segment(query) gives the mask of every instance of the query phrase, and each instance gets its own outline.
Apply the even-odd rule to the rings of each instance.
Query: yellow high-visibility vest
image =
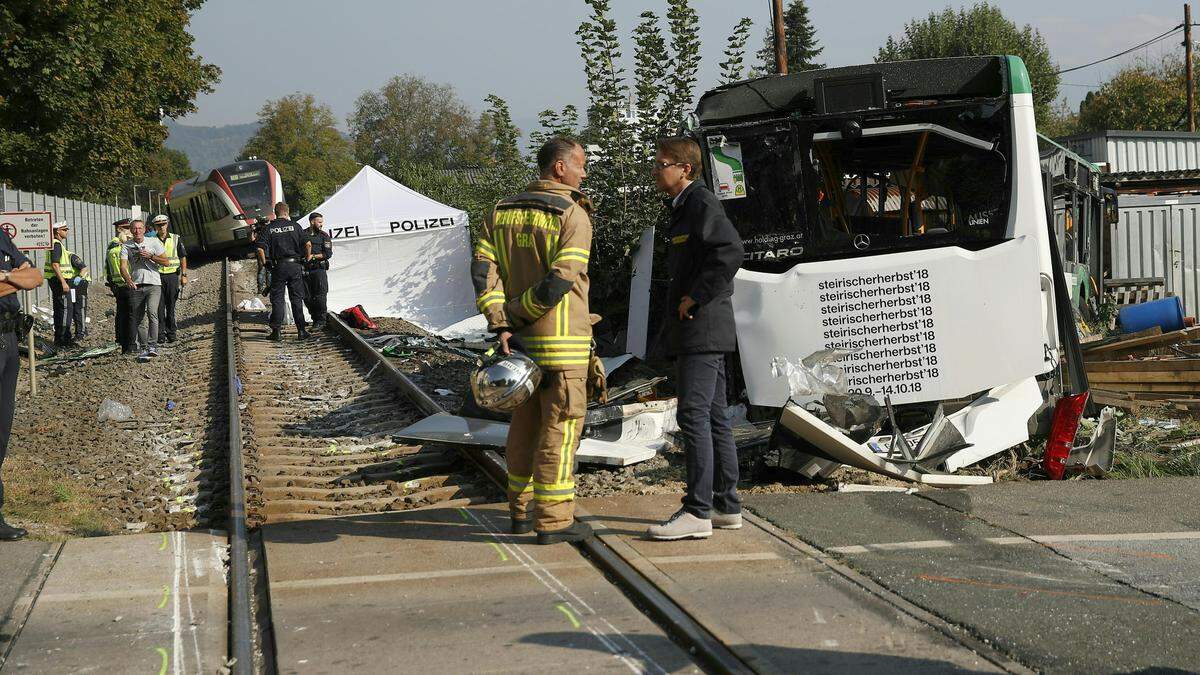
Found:
[[[165,255],[168,260],[168,265],[159,265],[159,272],[167,274],[174,273],[179,270],[180,263],[180,259],[177,253],[177,247],[179,239],[179,235],[173,233],[169,233],[168,238],[164,243]]]
[[[76,275],[75,271],[70,261],[71,252],[67,248],[64,241],[56,240],[56,242],[60,247],[61,254],[59,259],[55,260],[52,255],[53,249],[47,253],[46,260],[43,270],[45,279],[50,280],[57,278],[52,266],[56,261],[59,265],[62,278],[66,280],[73,279]]]

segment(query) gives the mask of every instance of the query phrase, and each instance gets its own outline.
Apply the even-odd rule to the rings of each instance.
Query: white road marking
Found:
[[[820,614],[816,607],[813,608],[814,619],[814,623],[819,624],[826,624],[827,622]]]
[[[173,619],[172,634],[173,638],[172,649],[172,672],[176,675],[181,675],[183,671],[183,653],[182,620],[180,602],[181,574],[186,568],[186,561],[183,557],[180,532],[172,532],[174,565],[172,589]]]
[[[524,572],[524,569],[512,566],[498,566],[492,567],[451,570],[434,570],[417,572],[337,577],[314,579],[303,579],[280,581],[272,581],[271,586],[272,591],[305,589],[376,583],[387,583],[409,581],[500,574],[511,574]],[[541,565],[547,569],[565,569],[590,567],[585,563],[553,563]]]
[[[633,673],[646,673],[646,668],[629,657],[628,653],[635,652],[642,658],[645,665],[651,667],[653,672],[665,675],[667,671],[610,622],[599,614],[568,587],[520,546],[505,541],[495,526],[481,518],[474,512],[468,509],[463,509],[471,518],[482,527],[548,589],[583,619],[584,627]],[[583,617],[575,604],[564,595],[564,593],[571,597],[593,617],[627,645],[628,649],[621,649],[607,636],[594,627],[591,619]]]
[[[782,558],[777,553],[769,552],[762,552],[758,553],[732,554],[708,554],[677,556],[661,556],[645,558],[650,562],[656,564],[673,564],[719,562],[740,562],[764,560],[776,560]]]
[[[1084,542],[1158,541],[1179,540],[1200,540],[1200,531],[1181,531],[1175,532],[1100,534],[1034,535],[1027,537],[1009,536],[957,541],[943,540],[928,540],[901,542],[894,542],[834,547],[826,549],[829,553],[858,554],[876,551],[911,550],[946,548],[983,543],[998,545],[1007,545],[1028,544],[1033,542],[1046,544]]]

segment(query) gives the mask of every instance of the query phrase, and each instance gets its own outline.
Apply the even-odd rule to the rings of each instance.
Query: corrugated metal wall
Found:
[[[1073,151],[1096,163],[1109,163],[1109,172],[1168,171],[1186,169],[1200,169],[1200,133],[1161,132],[1132,132],[1108,131],[1085,135],[1078,135],[1061,139],[1061,143]]]
[[[1110,252],[1112,278],[1160,277],[1164,279],[1167,290],[1182,298],[1187,316],[1200,316],[1200,196],[1149,197],[1122,195],[1119,201],[1119,222],[1111,226]]]
[[[72,227],[67,241],[68,249],[80,256],[90,268],[95,287],[102,286],[104,256],[107,244],[113,235],[112,223],[120,219],[132,216],[132,209],[61,198],[7,188],[0,184],[0,204],[4,212],[29,211],[48,211],[52,213],[54,221],[67,221]],[[33,302],[49,309],[50,303],[47,286],[43,285],[33,291]],[[41,268],[45,261],[45,251],[29,251],[27,255],[35,267]]]

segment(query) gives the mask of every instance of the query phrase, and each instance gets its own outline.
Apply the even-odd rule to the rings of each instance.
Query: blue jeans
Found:
[[[740,513],[741,500],[736,490],[739,476],[738,458],[726,407],[726,379],[723,353],[680,354],[676,360],[678,399],[677,420],[685,446],[687,483],[687,491],[682,500],[683,508],[697,517],[708,519],[713,508],[722,513]]]

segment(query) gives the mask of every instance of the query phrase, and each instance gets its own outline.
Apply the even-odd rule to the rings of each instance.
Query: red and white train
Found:
[[[189,253],[198,252],[210,254],[248,245],[256,214],[268,215],[276,202],[283,201],[283,190],[279,171],[266,160],[251,159],[226,165],[190,179],[175,183],[167,191],[168,213],[173,231],[181,235]],[[234,219],[238,214],[246,214],[246,220]]]

